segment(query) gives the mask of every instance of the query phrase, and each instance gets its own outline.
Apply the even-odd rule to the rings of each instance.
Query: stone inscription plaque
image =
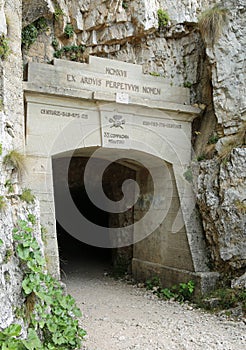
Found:
[[[182,87],[172,87],[168,81],[161,77],[155,77],[142,73],[142,67],[138,65],[91,56],[88,64],[81,64],[60,60],[54,60],[54,65],[50,65],[30,62],[28,72],[28,83],[44,87],[49,90],[60,92],[67,95],[66,88],[70,91],[74,90],[78,92],[78,90],[97,92],[107,92],[115,95],[115,101],[119,103],[127,103],[131,102],[131,97],[141,97],[142,99],[166,101],[182,104],[189,103],[189,90]]]
[[[132,116],[120,113],[115,111],[116,112],[102,112],[101,117],[101,125],[102,145],[103,147],[114,148],[118,148],[129,149],[131,146],[131,138],[132,138],[130,129],[132,122]]]

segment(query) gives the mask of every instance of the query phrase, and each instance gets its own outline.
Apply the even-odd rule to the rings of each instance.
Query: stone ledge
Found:
[[[155,276],[159,277],[162,285],[169,288],[176,284],[182,283],[186,283],[190,280],[194,281],[196,285],[196,294],[205,294],[214,289],[218,281],[220,274],[216,272],[197,272],[184,270],[170,267],[154,263],[133,258],[132,263],[132,267],[133,277],[138,281],[144,282],[148,279]]]

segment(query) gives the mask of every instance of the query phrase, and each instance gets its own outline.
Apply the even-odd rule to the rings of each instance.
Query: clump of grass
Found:
[[[234,201],[234,204],[236,208],[240,213],[245,214],[246,214],[246,201],[244,200],[245,201],[241,201],[238,199]]]
[[[9,45],[9,40],[6,38],[4,34],[3,33],[0,37],[0,58],[4,60],[7,59],[7,58],[11,52]]]
[[[158,9],[157,13],[158,19],[158,26],[159,30],[164,29],[168,24],[170,20],[170,18],[168,14],[165,10],[161,9]]]
[[[3,160],[3,164],[6,166],[12,167],[14,169],[19,173],[22,173],[25,169],[25,159],[24,155],[17,151],[17,150],[13,150],[6,154]]]
[[[243,313],[245,314],[246,310],[246,290],[244,289],[222,288],[218,289],[217,289],[198,302],[198,306],[203,308],[205,309],[209,309],[214,311],[225,310],[236,307],[241,304]],[[208,302],[211,298],[215,298],[216,302],[215,306],[211,306]]]
[[[198,24],[202,38],[207,44],[214,45],[217,41],[218,40],[227,21],[227,14],[228,10],[224,8],[221,5],[217,4],[213,7],[203,12],[200,17]]]
[[[2,210],[3,212],[6,207],[6,202],[4,197],[2,196],[0,196],[0,213]]]
[[[32,194],[31,189],[26,188],[24,189],[23,190],[21,196],[20,194],[20,199],[24,201],[29,204],[29,203],[33,203],[35,199],[35,196]]]

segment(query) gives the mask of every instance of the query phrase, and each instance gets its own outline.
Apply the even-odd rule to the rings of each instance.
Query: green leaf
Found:
[[[43,349],[42,343],[41,342],[35,330],[29,327],[27,340],[24,340],[22,341],[25,346],[28,350],[39,350]]]
[[[20,335],[21,331],[21,325],[17,324],[12,324],[1,332],[3,333],[3,334],[9,337],[16,337]]]
[[[74,315],[74,316],[78,317],[82,317],[82,313],[80,309],[76,307],[76,309],[75,307],[72,311]]]
[[[29,248],[23,246],[23,244],[19,244],[17,247],[17,253],[20,259],[24,260],[24,261],[28,260],[29,256],[30,250]]]
[[[4,240],[0,239],[0,248],[3,244],[3,241]]]
[[[33,284],[30,284],[30,279],[29,281],[26,277],[26,279],[24,279],[22,283],[22,287],[23,289],[25,294],[28,295],[32,293],[33,289]]]

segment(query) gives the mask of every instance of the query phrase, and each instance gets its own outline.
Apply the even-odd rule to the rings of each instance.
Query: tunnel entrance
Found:
[[[86,235],[93,235],[93,232],[85,232],[86,227],[80,227],[81,233],[81,239],[77,239],[68,232],[57,221],[57,237],[59,250],[61,274],[71,273],[74,268],[78,269],[83,273],[99,271],[120,275],[126,273],[131,273],[131,266],[133,254],[133,247],[132,245],[121,248],[109,248],[94,246],[84,243],[83,238]],[[105,210],[99,208],[93,204],[86,191],[84,181],[84,175],[86,164],[90,158],[87,153],[86,156],[78,155],[71,157],[68,173],[66,175],[66,167],[67,157],[55,158],[52,162],[54,182],[54,187],[55,207],[59,202],[66,207],[67,203],[63,199],[60,194],[60,190],[67,182],[72,199],[80,213],[89,221],[97,225],[106,229],[104,239],[105,243],[110,240],[110,235],[107,231],[107,228],[116,228],[134,224],[134,208],[129,208],[128,212],[120,213],[110,213]],[[122,183],[127,179],[136,179],[136,164],[133,168],[127,163],[112,162],[114,163],[109,163],[103,175],[102,186],[106,197],[113,201],[119,201],[122,197]],[[90,180],[92,184],[94,193],[98,191],[101,179],[97,179],[97,174],[93,174]]]

